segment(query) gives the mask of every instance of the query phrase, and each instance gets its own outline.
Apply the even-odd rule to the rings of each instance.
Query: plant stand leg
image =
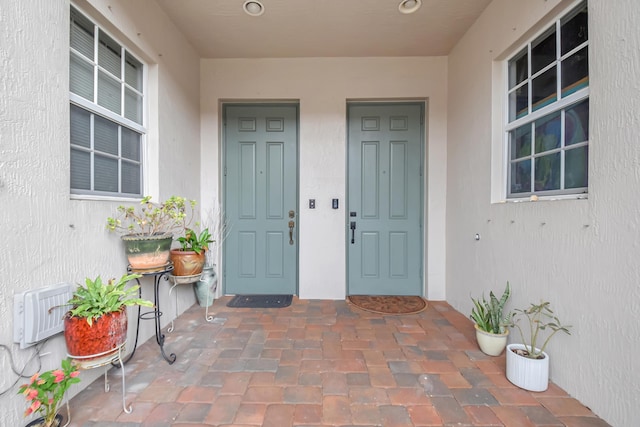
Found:
[[[209,307],[209,306],[208,302],[211,290],[211,286],[209,284],[207,287],[207,292],[206,301],[207,303],[205,309],[205,321],[209,323],[212,322],[213,322],[214,318],[213,315],[209,315],[208,311]]]
[[[175,293],[175,315],[177,318],[178,312],[178,299],[177,290]],[[174,277],[173,281],[174,283],[170,288],[168,294],[170,298],[172,292],[174,289],[178,284]],[[173,332],[174,328],[174,318],[172,318],[171,321],[171,325],[167,328],[167,332],[169,333]]]
[[[125,372],[126,370],[122,362],[122,345],[118,350],[118,358],[119,362],[122,367],[121,371],[122,373],[122,399],[123,411],[129,415],[132,411],[132,407],[131,405],[127,406],[125,401],[126,387]],[[106,376],[106,371],[105,373],[105,378]]]

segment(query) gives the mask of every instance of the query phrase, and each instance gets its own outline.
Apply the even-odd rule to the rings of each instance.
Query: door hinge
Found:
[[[227,168],[225,165],[223,175],[226,176],[227,176]]]

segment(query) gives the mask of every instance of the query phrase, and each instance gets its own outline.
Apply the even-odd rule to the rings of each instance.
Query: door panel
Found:
[[[423,295],[422,276],[422,188],[422,128],[423,104],[412,103],[408,104],[351,104],[348,108],[349,119],[348,164],[349,229],[355,221],[355,230],[349,230],[348,253],[348,294],[391,295]]]
[[[296,294],[297,287],[297,105],[225,105],[224,111],[225,140],[224,189],[225,212],[230,231],[224,242],[225,290],[226,294]],[[290,238],[289,221],[295,222]],[[290,210],[294,217],[290,217]]]

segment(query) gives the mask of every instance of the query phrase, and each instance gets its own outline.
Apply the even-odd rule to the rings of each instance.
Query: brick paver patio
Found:
[[[488,357],[478,350],[471,321],[444,302],[430,302],[426,310],[415,315],[387,316],[364,312],[342,301],[295,299],[290,307],[278,309],[226,308],[227,296],[216,301],[210,309],[216,319],[209,323],[204,320],[204,310],[196,304],[176,319],[174,332],[166,334],[165,351],[178,354],[176,362],[171,366],[163,359],[153,338],[138,347],[134,357],[126,365],[126,399],[133,407],[132,413],[126,414],[122,408],[120,370],[110,369],[111,392],[105,394],[102,376],[71,401],[72,420],[70,426],[188,426],[263,427],[350,426],[416,427],[421,426],[534,426],[601,427],[609,425],[554,384],[544,393],[527,392],[512,385],[505,379],[505,357]]]

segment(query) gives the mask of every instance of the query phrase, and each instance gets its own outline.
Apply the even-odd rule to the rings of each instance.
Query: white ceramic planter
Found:
[[[548,387],[549,373],[549,356],[543,351],[544,359],[532,359],[521,356],[513,352],[512,349],[525,349],[526,347],[522,344],[508,344],[506,354],[506,375],[508,380],[515,385],[526,390],[537,392],[545,391]]]
[[[505,348],[507,344],[507,338],[510,330],[506,330],[504,334],[493,334],[482,330],[478,328],[477,324],[473,326],[475,326],[476,334],[476,338],[479,346],[482,352],[488,355],[493,356],[498,356],[502,353]]]

